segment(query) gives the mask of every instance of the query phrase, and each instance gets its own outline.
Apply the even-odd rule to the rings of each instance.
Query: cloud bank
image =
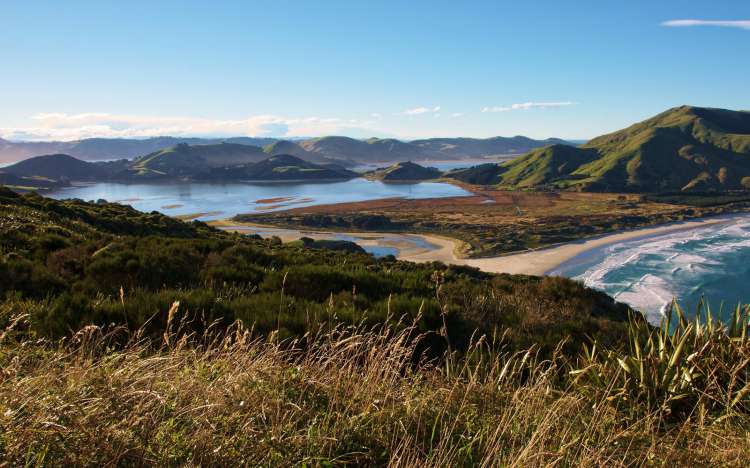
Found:
[[[431,108],[427,107],[418,107],[406,110],[402,113],[405,115],[418,115],[432,113],[437,113],[442,108],[439,106],[435,106]]]
[[[0,134],[3,138],[19,140],[74,140],[93,137],[124,138],[148,137],[169,135],[176,136],[252,136],[256,137],[315,136],[354,130],[369,131],[372,121],[349,119],[313,117],[299,118],[289,118],[272,115],[259,115],[240,119],[230,120],[182,117],[123,115],[104,113],[84,113],[78,114],[56,113],[43,113],[32,116],[29,127],[0,128]]]
[[[688,19],[683,19],[681,20],[671,20],[660,23],[662,26],[669,27],[684,27],[707,26],[720,27],[737,28],[750,30],[750,20],[710,20]]]
[[[540,109],[564,107],[574,105],[575,103],[571,101],[562,101],[558,102],[532,102],[518,103],[507,106],[501,106],[485,107],[481,109],[481,112],[486,113],[505,112],[517,110]]]

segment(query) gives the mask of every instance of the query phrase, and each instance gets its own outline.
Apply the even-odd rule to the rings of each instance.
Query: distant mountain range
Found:
[[[66,142],[59,141],[43,142],[16,142],[0,139],[0,163],[16,162],[27,158],[41,155],[61,153],[70,155],[82,160],[95,161],[118,159],[130,159],[183,143],[192,145],[225,143],[233,143],[246,145],[261,146],[272,144],[277,139],[269,138],[260,138],[242,137],[219,139],[164,137],[155,137],[144,139],[105,138],[92,138]]]
[[[565,189],[607,192],[649,192],[750,190],[750,112],[686,106],[680,106],[622,130],[595,138],[580,147],[574,147],[557,144],[533,150],[518,158],[502,164],[489,164],[452,172],[447,176],[469,183],[491,184],[506,188]]]
[[[532,149],[523,155],[501,164],[490,163],[445,173],[413,163],[439,154],[453,160],[462,154],[476,157],[501,148],[513,151],[539,142],[523,138],[478,140],[472,139],[437,139],[409,142],[387,139],[358,140],[344,137],[328,137],[299,141],[274,141],[263,147],[231,142],[193,145],[181,143],[129,160],[122,159],[108,162],[86,162],[63,153],[37,157],[0,169],[8,185],[30,187],[37,180],[40,188],[50,188],[56,184],[79,180],[113,180],[126,181],[160,179],[209,180],[303,180],[348,179],[359,175],[345,168],[356,164],[395,160],[396,164],[368,173],[367,177],[385,180],[424,180],[446,177],[472,184],[489,185],[510,189],[526,189],[653,193],[657,192],[750,190],[750,112],[683,106],[674,108],[622,130],[598,137],[579,147],[562,144],[555,140],[550,145]]]
[[[567,143],[560,139],[537,140],[519,136],[507,138],[499,137],[485,139],[465,138],[441,138],[418,140],[409,142],[392,139],[374,139],[365,140],[336,136],[291,141],[282,139],[242,137],[221,139],[160,137],[141,139],[118,139],[94,138],[68,142],[13,142],[0,139],[0,163],[14,162],[36,156],[50,154],[65,154],[87,161],[95,161],[119,159],[133,159],[181,144],[188,144],[192,146],[226,143],[261,147],[269,154],[290,154],[312,162],[324,162],[334,160],[349,166],[365,163],[380,162],[397,162],[411,160],[475,158],[496,155],[518,154],[554,143]]]

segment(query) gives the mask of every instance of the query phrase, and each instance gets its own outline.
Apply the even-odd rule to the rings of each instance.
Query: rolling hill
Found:
[[[239,144],[227,143],[208,145],[190,145],[182,143],[172,147],[149,154],[133,161],[130,167],[137,175],[145,177],[159,177],[166,176],[187,177],[211,168],[242,165],[262,161],[269,156],[259,147]]]
[[[28,159],[2,169],[6,173],[24,177],[40,177],[53,179],[84,180],[94,180],[111,176],[115,171],[124,169],[125,165],[124,161],[105,163],[93,163],[80,160],[65,154],[54,154],[40,156]]]
[[[40,155],[59,153],[67,154],[79,159],[89,161],[96,161],[116,159],[132,159],[183,143],[192,145],[228,143],[257,146],[263,146],[273,143],[277,139],[269,138],[239,137],[222,139],[214,138],[187,138],[166,136],[141,139],[113,138],[92,138],[70,141],[30,142],[22,141],[18,142],[0,139],[0,163],[9,163]]]
[[[365,174],[366,177],[385,181],[414,181],[435,179],[441,177],[442,173],[440,170],[432,167],[425,167],[415,163],[408,161],[406,162],[397,163],[386,168],[376,170]]]
[[[475,169],[453,172],[448,176],[467,182],[480,179],[506,188],[548,188],[606,192],[653,192],[750,190],[750,112],[682,106],[669,110],[622,130],[598,137],[577,148],[560,144],[534,150],[505,164],[484,166],[481,171]]]
[[[402,161],[428,158],[429,154],[414,145],[392,139],[379,139],[361,140],[339,136],[330,136],[303,141],[300,144],[306,151],[333,159],[350,160],[363,162]]]
[[[571,144],[563,140],[555,138],[551,138],[544,140],[537,140],[522,136],[496,137],[484,139],[472,138],[436,138],[412,141],[411,144],[418,146],[424,150],[443,158],[458,158],[483,157],[496,155],[521,154],[540,147],[553,144]]]
[[[535,140],[524,137],[498,137],[486,139],[466,138],[437,138],[418,140],[407,142],[394,139],[377,139],[359,140],[347,137],[329,136],[300,142],[299,145],[309,152],[320,154],[333,159],[349,159],[364,163],[415,161],[434,159],[458,159],[490,156],[504,154],[520,154],[532,149],[555,143],[567,143],[560,139]]]
[[[66,142],[61,141],[41,142],[17,142],[0,139],[0,163],[9,163],[44,154],[66,154],[85,161],[100,161],[116,159],[133,159],[171,148],[180,144],[187,144],[191,146],[208,146],[225,144],[261,147],[269,154],[291,154],[311,162],[322,163],[328,160],[335,160],[342,164],[352,166],[363,163],[434,159],[459,159],[504,154],[517,154],[553,143],[566,143],[559,139],[536,140],[520,136],[510,138],[498,137],[485,139],[467,138],[437,138],[412,141],[373,138],[366,140],[335,136],[292,141],[288,139],[243,137],[225,138],[184,138],[167,136],[141,139],[107,138],[92,138]]]
[[[134,161],[90,162],[80,160],[68,155],[59,154],[34,157],[0,170],[5,185],[38,188],[52,188],[70,181],[135,181],[171,178],[206,180],[248,180],[267,181],[290,180],[339,180],[357,177],[357,174],[334,164],[314,164],[290,155],[269,156],[258,147],[222,143],[218,145],[204,145],[192,146],[183,144],[145,156]]]
[[[31,191],[42,191],[55,189],[67,186],[69,183],[59,180],[41,177],[32,177],[20,176],[13,174],[0,171],[0,185],[7,187],[20,192]]]
[[[237,180],[256,181],[329,180],[343,180],[358,177],[358,174],[334,165],[319,165],[308,162],[291,155],[276,155],[255,163],[237,166],[229,166],[211,169],[195,176],[196,179],[205,180]]]

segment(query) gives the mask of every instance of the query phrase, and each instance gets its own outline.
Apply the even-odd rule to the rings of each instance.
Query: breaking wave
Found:
[[[588,286],[599,289],[645,313],[654,324],[660,321],[664,310],[674,298],[689,311],[694,309],[701,296],[705,296],[714,311],[726,313],[740,302],[750,303],[750,216],[728,218],[726,222],[684,231],[661,234],[605,246],[586,253],[584,259],[566,263],[551,273],[582,280]]]

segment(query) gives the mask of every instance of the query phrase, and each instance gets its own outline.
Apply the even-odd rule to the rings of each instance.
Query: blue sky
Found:
[[[623,127],[672,106],[688,104],[750,110],[750,1],[724,1],[485,1],[464,2],[422,1],[148,1],[1,1],[0,46],[3,64],[0,75],[0,137],[15,139],[71,139],[93,136],[208,135],[315,136],[329,134],[402,137],[526,135],[536,137],[587,138]]]

